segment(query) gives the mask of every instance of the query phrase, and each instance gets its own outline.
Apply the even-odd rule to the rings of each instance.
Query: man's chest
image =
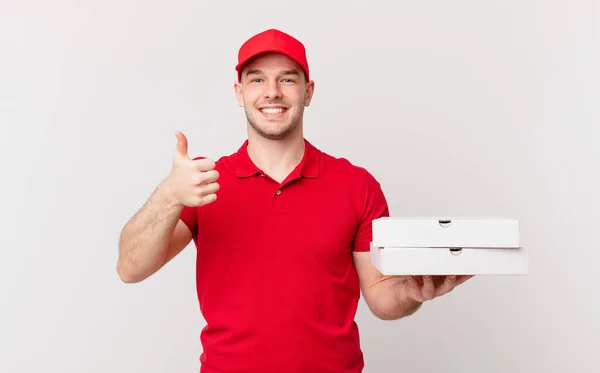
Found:
[[[359,222],[359,207],[349,190],[341,185],[330,184],[324,185],[316,180],[302,180],[291,183],[281,188],[267,180],[257,179],[222,187],[217,201],[206,208],[199,210],[198,243],[199,250],[222,250],[231,255],[271,255],[274,259],[284,260],[290,256],[299,254],[321,260],[332,260],[350,255],[351,247]]]

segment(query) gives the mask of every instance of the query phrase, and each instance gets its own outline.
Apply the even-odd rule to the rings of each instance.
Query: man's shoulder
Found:
[[[321,150],[322,157],[325,167],[336,174],[341,174],[352,179],[359,179],[367,182],[376,181],[374,176],[365,165],[359,163],[351,160],[345,156],[336,156]]]
[[[357,215],[360,221],[366,221],[373,218],[389,214],[386,197],[381,184],[374,174],[365,165],[355,161],[351,161],[347,156],[335,156],[321,151],[325,173],[328,174],[327,178],[335,179],[334,183],[339,186],[343,186],[343,194],[351,196],[357,209]],[[373,216],[368,215],[372,212]]]

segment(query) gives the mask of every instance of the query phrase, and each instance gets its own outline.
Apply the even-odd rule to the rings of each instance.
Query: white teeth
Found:
[[[269,114],[278,114],[283,112],[285,110],[282,108],[266,108],[262,109],[262,112]]]

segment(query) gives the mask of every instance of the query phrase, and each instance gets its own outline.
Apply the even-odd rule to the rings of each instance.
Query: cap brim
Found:
[[[284,51],[277,49],[268,49],[266,50],[262,50],[246,57],[244,60],[239,62],[235,67],[235,69],[238,73],[238,77],[241,78],[241,69],[242,71],[244,65],[246,64],[252,59],[262,54],[269,53],[277,53],[282,54],[288,57],[296,62],[304,72],[304,66],[303,68],[302,63],[288,53]]]

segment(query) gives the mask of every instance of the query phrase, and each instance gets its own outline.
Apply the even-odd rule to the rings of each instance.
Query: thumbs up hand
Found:
[[[219,189],[219,185],[217,181],[219,177],[218,171],[215,170],[215,162],[209,159],[204,159],[192,160],[188,154],[188,140],[182,132],[176,131],[177,143],[176,150],[173,159],[172,170],[167,178],[170,194],[178,204],[190,207],[196,207],[205,205],[214,202],[217,198],[216,193]]]

